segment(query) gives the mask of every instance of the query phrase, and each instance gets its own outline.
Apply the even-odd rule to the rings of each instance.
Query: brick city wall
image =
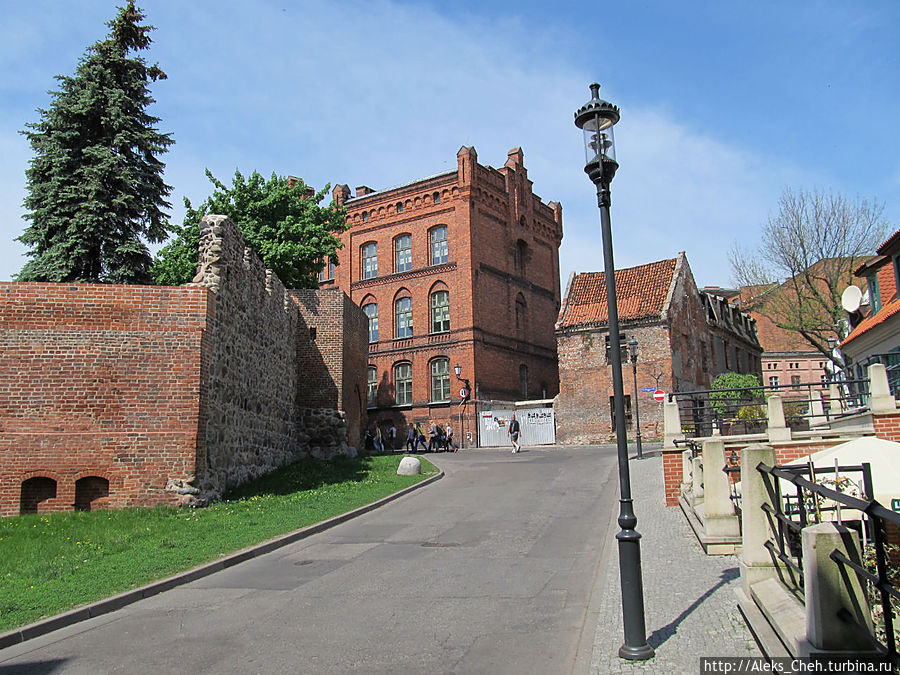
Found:
[[[297,302],[247,248],[237,226],[223,216],[206,216],[201,225],[200,270],[188,287],[169,287],[12,283],[0,284],[0,477],[0,516],[32,511],[186,503],[199,504],[227,489],[307,454],[323,458],[355,452],[348,444],[348,416],[340,410],[341,396],[325,400],[305,378],[310,339]],[[309,291],[332,303],[318,317],[338,334],[346,320],[354,345],[364,340],[363,319],[346,310],[349,302],[341,293]],[[330,388],[341,392],[361,389],[365,371],[352,361],[330,371],[339,381]],[[318,358],[325,363],[346,346],[326,338]]]
[[[75,284],[1,283],[0,292],[0,516],[19,513],[21,484],[28,480],[32,493],[21,495],[35,507],[34,488],[49,498],[40,502],[40,510],[65,510],[92,495],[115,507],[177,502],[177,495],[166,491],[167,481],[191,479],[199,451],[200,397],[204,385],[200,368],[213,298],[206,289]],[[108,482],[108,495],[102,495],[92,477]]]

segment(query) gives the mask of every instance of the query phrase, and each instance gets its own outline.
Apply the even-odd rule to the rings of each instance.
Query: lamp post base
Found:
[[[655,656],[655,651],[647,644],[637,647],[631,647],[627,645],[622,645],[619,649],[618,656],[623,659],[639,661],[647,660]]]

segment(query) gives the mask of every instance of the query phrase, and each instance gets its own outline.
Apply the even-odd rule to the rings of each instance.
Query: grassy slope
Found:
[[[370,503],[424,479],[434,468],[424,459],[422,476],[396,476],[400,456],[378,456],[328,462],[302,461],[242,487],[205,509],[173,508],[133,509],[32,515],[0,519],[0,633],[214,560],[221,556]]]

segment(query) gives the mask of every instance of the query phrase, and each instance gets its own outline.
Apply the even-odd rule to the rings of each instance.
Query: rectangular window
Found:
[[[791,378],[791,384],[794,385],[799,385],[801,382],[801,377],[798,375],[792,375]]]
[[[412,337],[413,333],[412,299],[408,297],[397,300],[395,309],[396,317],[396,332],[395,339],[405,338]]]
[[[367,407],[375,407],[377,400],[377,385],[378,381],[377,374],[377,369],[373,367],[369,367],[367,371]]]
[[[632,421],[631,404],[631,395],[627,394],[624,397],[625,421],[626,428],[631,428]],[[609,399],[611,426],[611,431],[615,432],[616,426],[615,401],[614,396],[610,396]]]
[[[447,226],[440,226],[430,230],[430,263],[432,266],[442,264],[448,262],[448,251],[447,230]]]
[[[779,377],[777,376],[770,376],[769,379],[769,386],[776,387],[779,385]]]
[[[373,343],[378,341],[379,330],[378,323],[378,306],[374,303],[368,303],[362,309],[368,318],[369,336],[369,342]]]
[[[377,249],[377,244],[371,243],[363,246],[362,251],[362,279],[368,279],[377,277],[378,272]]]
[[[402,235],[395,240],[395,273],[404,272],[412,269],[411,242],[411,235]]]
[[[870,305],[872,314],[876,314],[880,310],[882,305],[880,295],[877,273],[870,275],[867,279]]]
[[[395,369],[396,404],[400,405],[407,405],[412,403],[412,381],[411,364],[405,363],[403,364],[398,364]]]
[[[450,400],[450,377],[449,360],[443,358],[432,361],[431,368],[431,399],[433,402],[442,401]]]
[[[431,295],[432,323],[432,333],[437,333],[448,332],[450,329],[449,306],[449,291],[437,291]]]

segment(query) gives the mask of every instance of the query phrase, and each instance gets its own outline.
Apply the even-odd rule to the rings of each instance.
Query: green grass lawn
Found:
[[[423,458],[423,476],[396,476],[396,470],[402,455],[341,459],[328,462],[304,460],[237,489],[223,500],[199,509],[166,507],[41,514],[0,519],[0,633],[214,560],[235,551],[366,505],[426,478],[435,468]]]

